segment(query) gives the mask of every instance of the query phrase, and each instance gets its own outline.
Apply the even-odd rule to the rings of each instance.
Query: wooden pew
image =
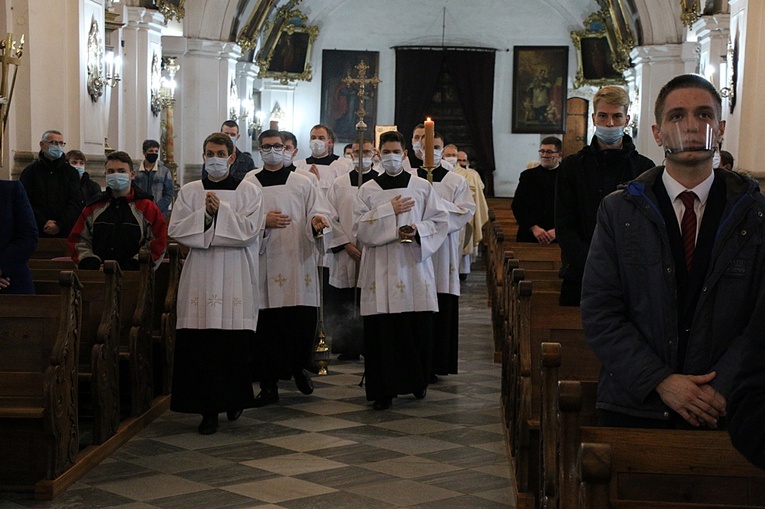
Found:
[[[31,257],[33,259],[50,259],[70,256],[70,252],[68,247],[66,238],[58,238],[40,237],[36,248]]]
[[[176,312],[179,280],[182,266],[181,246],[177,243],[169,243],[167,253],[167,257],[155,271],[155,291],[154,295],[152,337],[156,347],[155,364],[155,392],[166,395],[170,394],[176,330]]]
[[[561,381],[559,386],[562,436],[569,444],[561,450],[561,509],[576,508],[691,508],[695,509],[765,507],[765,473],[750,464],[732,446],[726,432],[702,430],[653,430],[626,428],[610,428],[576,425],[580,420],[576,415],[582,405],[582,389],[578,381]]]
[[[561,266],[561,253],[559,245],[556,243],[545,245],[528,243],[510,242],[505,242],[504,249],[512,252],[515,258],[519,259],[522,267],[529,269],[560,270]]]
[[[74,271],[83,287],[82,292],[82,332],[80,338],[80,353],[78,361],[79,379],[81,384],[87,386],[93,411],[93,445],[102,444],[116,433],[120,420],[119,381],[119,328],[122,282],[122,273],[116,261],[109,260],[104,263],[103,271],[83,270]],[[65,262],[46,260],[38,260],[32,272],[37,294],[44,295],[55,294],[57,283],[56,278],[61,269],[69,265]]]
[[[74,464],[78,452],[77,395],[78,372],[77,367],[81,312],[81,287],[74,272],[62,272],[60,276],[60,294],[51,296],[29,295],[0,295],[0,375],[0,484],[0,489],[15,491],[33,490],[37,481],[58,477]]]

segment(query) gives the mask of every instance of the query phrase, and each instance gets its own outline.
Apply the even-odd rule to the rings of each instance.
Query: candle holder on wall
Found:
[[[0,41],[0,167],[3,163],[4,133],[7,125],[8,115],[12,100],[15,87],[17,72],[20,65],[23,52],[24,40],[23,34],[18,43],[13,38],[13,34],[9,33],[5,39]],[[11,67],[14,68],[11,74]]]

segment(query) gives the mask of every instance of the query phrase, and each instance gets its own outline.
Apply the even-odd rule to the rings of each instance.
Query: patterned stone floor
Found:
[[[71,508],[172,509],[247,508],[270,509],[348,508],[377,509],[404,507],[430,509],[511,507],[509,473],[499,412],[500,366],[493,363],[490,319],[483,272],[473,272],[462,286],[460,374],[444,377],[429,388],[426,400],[416,400],[410,396],[396,398],[390,411],[373,411],[359,385],[364,362],[333,363],[327,377],[314,377],[316,390],[312,396],[301,395],[291,383],[281,382],[280,403],[264,408],[247,410],[237,422],[229,423],[222,415],[218,433],[205,437],[196,433],[199,417],[167,412],[53,502],[38,502],[23,494],[0,494],[0,508]]]

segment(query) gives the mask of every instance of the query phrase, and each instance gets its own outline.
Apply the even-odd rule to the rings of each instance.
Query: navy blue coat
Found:
[[[23,186],[19,181],[10,181],[0,180],[0,269],[2,276],[10,279],[10,286],[4,290],[0,288],[0,294],[35,294],[31,273],[26,263],[36,249],[38,238],[38,230],[35,221],[35,217]]]

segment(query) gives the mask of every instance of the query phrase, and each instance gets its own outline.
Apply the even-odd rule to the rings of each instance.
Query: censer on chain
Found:
[[[330,348],[331,339],[326,336],[324,329],[324,281],[322,268],[317,266],[319,282],[319,314],[315,338],[315,344],[312,356],[313,364],[318,368],[317,375],[328,375],[329,373],[327,368],[330,363],[331,347]],[[321,230],[316,236],[323,253],[323,233]]]

